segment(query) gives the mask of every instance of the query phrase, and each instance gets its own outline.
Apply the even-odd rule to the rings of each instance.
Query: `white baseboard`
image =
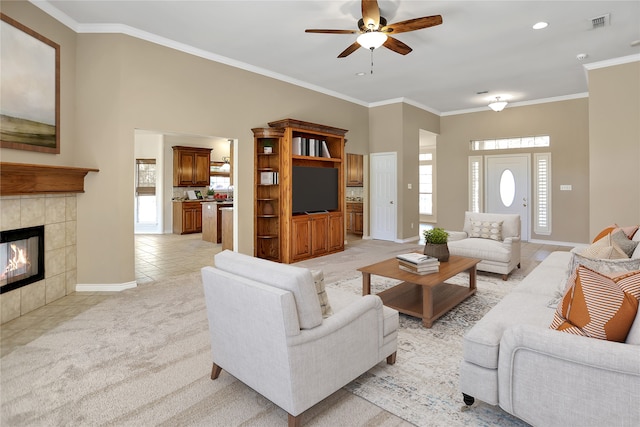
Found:
[[[557,241],[544,240],[536,239],[531,239],[526,242],[531,243],[542,244],[553,245],[570,247],[583,246],[586,244],[584,243],[565,242]]]
[[[124,290],[133,288],[137,287],[137,283],[134,281],[120,284],[76,284],[76,292],[119,292]]]

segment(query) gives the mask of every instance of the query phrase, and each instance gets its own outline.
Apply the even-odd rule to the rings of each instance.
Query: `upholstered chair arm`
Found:
[[[288,337],[289,346],[294,346],[321,339],[326,336],[334,333],[342,328],[346,328],[359,318],[366,314],[373,314],[377,320],[380,338],[382,340],[383,320],[383,305],[381,300],[378,296],[372,295],[365,295],[336,313],[323,320],[322,324],[316,328],[305,330],[301,330],[300,334]]]
[[[464,239],[468,237],[467,233],[463,231],[449,231],[447,230],[448,235],[449,233],[448,240],[449,241],[455,241]]]
[[[549,329],[526,325],[519,325],[506,330],[500,343],[498,372],[500,406],[533,425],[549,425],[558,424],[560,420],[571,420],[572,425],[634,425],[640,417],[640,346],[577,336]],[[593,396],[600,389],[599,405],[588,405],[584,402],[593,402]]]

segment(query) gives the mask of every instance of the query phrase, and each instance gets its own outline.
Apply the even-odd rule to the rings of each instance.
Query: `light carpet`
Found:
[[[210,381],[211,354],[200,273],[192,273],[122,292],[3,357],[0,361],[2,411],[0,424],[9,426],[32,425],[146,425],[286,425],[286,413],[224,372],[217,381]],[[397,363],[391,367],[383,363],[303,414],[303,423],[310,426],[361,425],[404,425],[379,407],[411,423],[421,426],[482,425],[524,425],[498,408],[478,403],[470,411],[462,412],[461,396],[458,390],[458,368],[461,358],[461,335],[520,280],[516,273],[507,283],[494,276],[478,275],[478,293],[455,308],[428,329],[423,328],[419,320],[402,315]],[[360,293],[362,280],[357,272],[348,269],[341,277],[328,285]],[[392,282],[373,276],[373,290],[378,291]],[[373,403],[368,405],[356,395]]]

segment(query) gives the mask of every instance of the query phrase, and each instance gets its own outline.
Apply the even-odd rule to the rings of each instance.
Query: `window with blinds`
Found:
[[[469,181],[468,185],[469,191],[469,195],[468,208],[470,212],[481,212],[482,208],[483,170],[482,166],[483,156],[469,156]]]
[[[543,235],[551,235],[551,153],[534,153],[535,188],[534,223],[534,232]]]
[[[156,193],[156,159],[136,159],[136,196],[154,196]]]

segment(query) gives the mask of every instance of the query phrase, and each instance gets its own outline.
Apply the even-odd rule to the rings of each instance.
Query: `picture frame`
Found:
[[[54,154],[60,154],[60,46],[56,43],[4,14],[0,12],[0,35],[2,40],[0,70],[0,83],[2,102],[0,106],[0,147]]]

